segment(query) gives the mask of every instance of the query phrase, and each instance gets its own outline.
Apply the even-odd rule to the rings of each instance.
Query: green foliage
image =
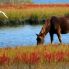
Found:
[[[19,24],[31,24],[31,25],[35,24],[36,26],[37,24],[44,24],[45,23],[45,21],[47,18],[50,18],[51,16],[69,16],[69,7],[44,7],[43,8],[41,7],[39,8],[39,7],[34,8],[33,6],[30,5],[30,7],[27,6],[25,8],[23,7],[25,5],[21,6],[21,8],[15,7],[15,8],[13,7],[9,9],[1,9],[4,10],[4,11],[7,15],[9,19],[8,20],[5,20],[5,21],[3,20],[5,23],[4,23],[5,25],[13,25],[14,26],[14,25],[19,25]],[[3,18],[2,16],[1,18]],[[1,23],[2,25],[3,23]],[[33,8],[32,7],[33,7]],[[4,18],[5,19],[5,18]],[[2,20],[2,19],[1,20]]]

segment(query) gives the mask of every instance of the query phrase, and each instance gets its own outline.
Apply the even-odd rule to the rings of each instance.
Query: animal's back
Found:
[[[63,34],[69,33],[69,17],[62,17],[52,16],[51,19],[51,27],[53,30],[57,30],[58,28],[59,25],[60,27],[62,35]]]
[[[69,33],[69,18],[65,17],[60,17],[59,20],[60,27],[61,29],[61,33],[64,34]]]

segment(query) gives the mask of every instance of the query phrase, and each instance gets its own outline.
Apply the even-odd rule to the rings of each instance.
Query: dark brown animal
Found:
[[[43,26],[39,34],[37,34],[37,45],[42,44],[44,43],[44,39],[45,35],[49,32],[50,33],[51,43],[53,42],[53,35],[56,34],[57,34],[58,38],[60,42],[61,43],[62,43],[61,36],[61,34],[64,34],[69,33],[69,17],[66,16],[62,17],[52,16],[51,18],[46,20],[46,22]]]

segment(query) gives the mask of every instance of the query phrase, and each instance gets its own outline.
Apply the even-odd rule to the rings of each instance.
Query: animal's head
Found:
[[[41,35],[37,34],[36,33],[37,37],[36,41],[37,39],[37,45],[42,45],[44,43],[44,39]]]
[[[37,45],[40,45],[44,43],[44,38],[46,34],[50,31],[50,21],[51,20],[47,19],[45,24],[43,26],[39,34],[37,34]]]

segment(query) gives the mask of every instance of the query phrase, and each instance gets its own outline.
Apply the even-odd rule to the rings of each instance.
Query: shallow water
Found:
[[[37,35],[40,31],[42,27],[41,25],[36,25],[38,26],[34,25],[36,26],[26,25],[25,26],[11,27],[4,27],[0,28],[0,47],[7,47],[20,46],[28,46],[26,45],[30,46],[31,44],[31,46],[36,45],[36,33]],[[69,34],[66,34],[62,35],[62,42],[66,44],[69,44]],[[50,37],[48,33],[45,38],[45,44],[51,43],[50,42]],[[58,43],[59,42],[57,37],[58,36],[54,35],[54,43]]]

